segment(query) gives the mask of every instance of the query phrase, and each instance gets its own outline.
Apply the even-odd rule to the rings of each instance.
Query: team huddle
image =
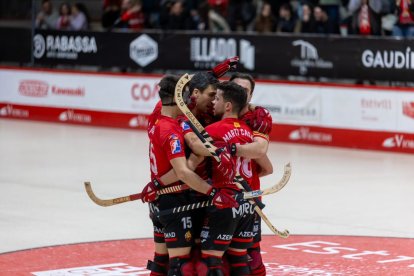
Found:
[[[179,77],[171,75],[164,76],[159,83],[159,95],[160,99],[149,119],[148,127],[151,180],[142,191],[142,200],[149,203],[150,218],[153,222],[155,250],[154,259],[148,262],[147,268],[152,271],[150,275],[204,275],[208,276],[225,275],[267,275],[260,253],[261,221],[255,209],[264,205],[259,200],[252,202],[237,196],[241,191],[249,189],[260,189],[260,177],[273,173],[273,167],[266,154],[269,141],[268,136],[272,127],[272,118],[266,109],[249,105],[255,85],[254,79],[248,74],[233,74],[228,81],[219,81],[220,77],[237,64],[238,58],[234,57],[215,67],[212,71],[195,73],[185,87],[186,93],[185,101],[188,107],[212,139],[215,150],[212,159],[212,153],[199,138],[200,134],[182,113],[174,96]],[[165,210],[207,200],[211,200],[213,206],[166,215],[159,215]],[[160,194],[165,187],[182,186],[182,182],[191,188],[171,193]]]

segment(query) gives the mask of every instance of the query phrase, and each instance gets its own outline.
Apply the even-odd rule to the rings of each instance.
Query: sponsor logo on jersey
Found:
[[[192,235],[190,231],[187,231],[185,234],[185,239],[187,242],[191,241],[192,237]]]
[[[186,131],[190,129],[190,127],[188,123],[186,122],[182,122],[181,125],[183,131]]]
[[[176,135],[174,134],[173,133],[170,137],[171,141],[170,140],[171,153],[174,154],[181,153],[182,149],[180,141]]]

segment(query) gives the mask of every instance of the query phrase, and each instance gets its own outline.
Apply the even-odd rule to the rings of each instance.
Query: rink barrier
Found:
[[[270,139],[274,141],[305,144],[386,151],[391,152],[414,153],[414,89],[404,88],[390,88],[370,86],[338,85],[327,85],[323,84],[258,80],[252,102],[270,109],[274,123]],[[85,73],[61,70],[35,70],[10,67],[0,67],[0,79],[2,84],[0,92],[0,118],[55,122],[65,124],[110,127],[146,130],[149,115],[159,98],[157,84],[162,75],[150,74]]]

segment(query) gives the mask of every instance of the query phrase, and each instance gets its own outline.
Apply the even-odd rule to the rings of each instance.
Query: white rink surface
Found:
[[[147,155],[148,140],[145,131],[125,130],[0,119],[0,253],[31,248],[72,243],[144,237],[152,237],[152,229],[146,205],[138,201],[105,208],[96,205],[88,198],[82,182],[90,180],[97,196],[104,198],[112,198],[140,192],[149,179],[149,163]],[[262,181],[263,186],[272,185],[282,176],[284,164],[290,161],[292,165],[292,177],[287,186],[277,194],[265,198],[266,207],[264,211],[276,227],[281,229],[288,228],[292,234],[342,235],[400,237],[414,238],[414,155],[296,145],[291,144],[271,143],[269,151],[270,158],[275,168],[275,173]],[[264,234],[271,234],[264,223],[263,228]]]

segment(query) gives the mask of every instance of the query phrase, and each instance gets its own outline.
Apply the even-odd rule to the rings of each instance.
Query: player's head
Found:
[[[216,92],[216,85],[220,82],[217,78],[213,76],[213,74],[209,72],[199,72],[194,74],[192,78],[189,82],[188,88],[191,96],[195,97],[197,111],[205,113],[212,107],[212,102],[214,99]]]
[[[159,96],[161,100],[163,106],[171,106],[176,105],[174,98],[175,90],[176,85],[179,79],[177,76],[171,75],[165,75],[160,81],[158,85],[159,87]]]
[[[217,93],[215,97],[214,104],[214,115],[219,116],[223,116],[225,113],[234,115],[238,115],[244,106],[246,105],[247,97],[246,89],[237,84],[229,81],[225,81],[217,85]]]
[[[255,82],[252,76],[248,74],[238,73],[236,73],[231,76],[229,81],[232,81],[238,84],[247,90],[248,100],[247,98],[247,102],[248,104],[251,100],[255,86]]]

